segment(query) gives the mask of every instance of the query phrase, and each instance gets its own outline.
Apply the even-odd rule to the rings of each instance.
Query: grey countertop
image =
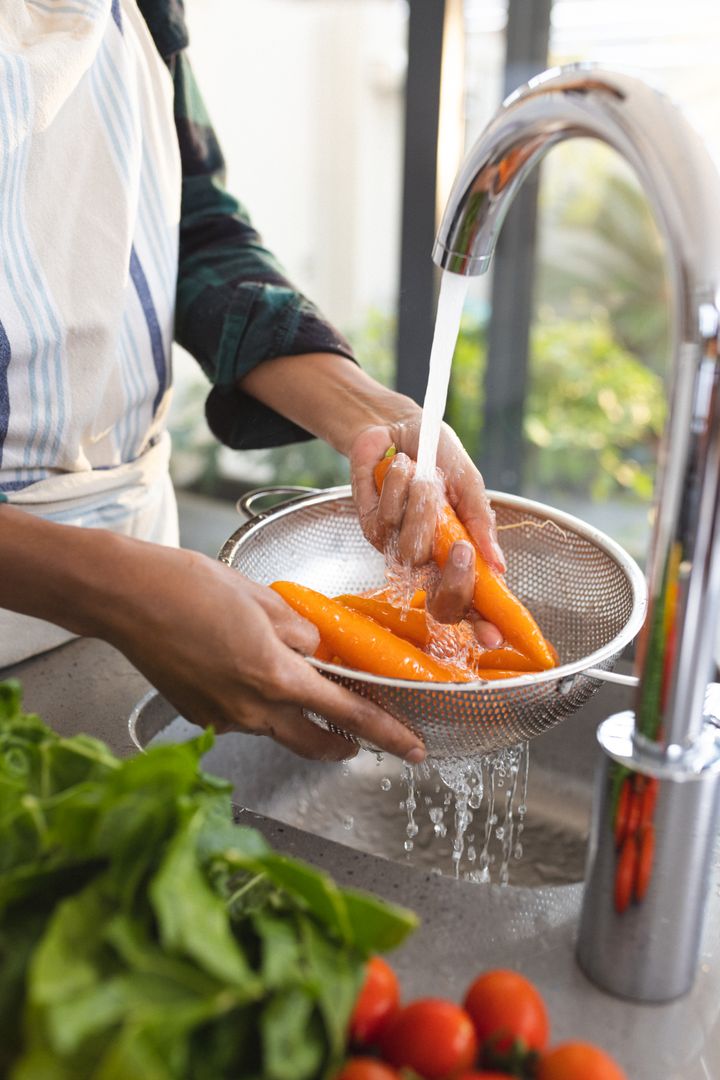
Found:
[[[574,1038],[592,1040],[614,1055],[632,1080],[720,1080],[720,861],[713,870],[700,967],[694,991],[686,998],[665,1006],[639,1006],[606,995],[587,981],[574,961],[574,942],[581,897],[581,885],[531,889],[472,884],[434,876],[417,869],[367,855],[245,810],[242,818],[260,830],[279,849],[325,868],[339,883],[365,888],[417,911],[422,926],[392,958],[407,997],[434,995],[460,999],[468,983],[482,970],[498,966],[518,968],[538,985],[549,1006],[553,1042]],[[96,640],[76,640],[50,653],[0,673],[0,677],[15,676],[23,681],[26,708],[39,712],[61,735],[88,732],[106,741],[116,754],[126,755],[134,751],[126,723],[132,708],[148,689],[146,681],[118,652]]]

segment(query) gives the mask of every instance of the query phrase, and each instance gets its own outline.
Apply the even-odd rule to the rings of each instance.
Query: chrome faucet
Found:
[[[711,676],[720,600],[720,178],[700,138],[669,99],[635,78],[591,65],[575,65],[543,73],[508,98],[469,153],[453,186],[432,254],[442,269],[467,276],[487,271],[505,214],[529,171],[555,145],[575,136],[597,138],[617,150],[636,172],[664,237],[673,297],[673,363],[669,415],[661,450],[653,532],[648,565],[649,606],[637,651],[636,670],[639,680],[633,710],[608,718],[598,730],[602,761],[595,805],[577,953],[580,966],[593,981],[614,994],[640,1001],[667,1001],[688,992],[694,980],[720,804],[720,730],[705,716],[704,699]]]

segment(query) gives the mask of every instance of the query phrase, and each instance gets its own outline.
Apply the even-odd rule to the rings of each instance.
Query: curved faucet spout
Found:
[[[433,260],[444,269],[465,276],[487,271],[501,225],[517,190],[534,165],[557,143],[576,137],[597,138],[616,150],[635,170],[663,234],[674,302],[672,315],[673,357],[669,416],[661,449],[652,542],[648,564],[649,606],[637,653],[636,669],[639,679],[628,747],[620,757],[609,747],[611,787],[592,845],[579,954],[586,972],[610,990],[644,1000],[662,1000],[686,992],[698,946],[698,928],[716,819],[720,784],[687,785],[701,776],[718,778],[720,743],[704,722],[704,697],[711,675],[720,604],[720,365],[718,358],[720,322],[720,178],[703,143],[670,100],[635,78],[591,65],[576,65],[546,72],[508,98],[468,155],[453,186],[433,250]],[[616,840],[607,826],[617,802],[617,779],[636,770],[639,779],[633,790],[661,788],[652,883],[621,925],[612,898]],[[683,898],[675,881],[695,881]],[[684,789],[684,818],[664,807],[679,806]],[[674,949],[668,937],[674,920],[677,926]],[[656,967],[649,966],[645,954],[652,953]]]
[[[720,464],[717,361],[720,299],[720,178],[703,143],[675,106],[667,98],[636,78],[592,65],[573,65],[545,72],[509,97],[469,152],[453,185],[433,250],[433,260],[444,269],[463,275],[476,275],[488,270],[500,228],[513,198],[529,172],[554,145],[571,138],[588,137],[601,140],[619,152],[636,171],[665,239],[674,304],[672,323],[674,357],[670,415],[661,456],[654,538],[649,566],[650,602],[636,711],[639,734],[663,746],[687,747],[699,735],[720,603],[720,563],[711,566],[718,529],[715,512]],[[673,619],[661,617],[672,595]]]

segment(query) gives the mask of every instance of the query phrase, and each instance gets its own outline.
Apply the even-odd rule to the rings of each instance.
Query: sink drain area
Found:
[[[460,858],[454,846],[457,842],[456,797],[435,769],[416,771],[410,783],[407,768],[390,758],[378,762],[371,754],[361,754],[348,765],[285,784],[270,795],[262,806],[249,807],[293,826],[368,853],[445,876],[454,876],[473,881],[492,881],[527,887],[575,883],[583,879],[589,821],[591,787],[571,787],[556,775],[530,763],[526,796],[516,790],[511,822],[506,812],[509,777],[495,777],[492,805],[486,783],[483,797],[465,811],[471,819],[465,823]],[[408,813],[408,794],[414,804]]]

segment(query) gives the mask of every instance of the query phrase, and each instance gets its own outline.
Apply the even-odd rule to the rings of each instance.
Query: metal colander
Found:
[[[422,736],[429,755],[436,758],[460,757],[488,753],[532,738],[560,722],[584,704],[607,677],[622,650],[641,628],[646,606],[646,583],[638,566],[619,545],[590,525],[542,504],[511,495],[490,493],[508,566],[507,583],[531,611],[560,656],[561,665],[552,671],[488,683],[442,684],[383,678],[311,660],[328,677],[377,703]],[[385,584],[385,559],[364,538],[348,486],[297,496],[271,510],[254,515],[226,541],[218,558],[262,585],[284,578],[310,587],[330,596],[379,588]],[[254,491],[240,501],[239,508],[250,515],[258,498],[297,490],[283,488]],[[633,678],[609,675],[609,680],[633,683]]]

